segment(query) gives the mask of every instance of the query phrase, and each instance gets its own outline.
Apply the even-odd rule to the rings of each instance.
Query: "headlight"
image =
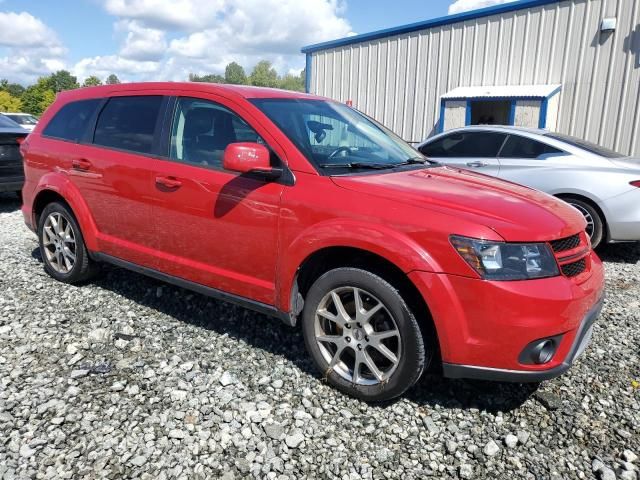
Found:
[[[483,279],[492,280],[519,280],[549,277],[559,275],[558,267],[553,254],[546,243],[534,243],[530,244],[516,243],[508,243],[482,240],[452,235],[450,240],[455,249],[463,258]]]

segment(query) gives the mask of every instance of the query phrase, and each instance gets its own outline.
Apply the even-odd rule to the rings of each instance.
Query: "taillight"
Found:
[[[631,181],[630,184],[631,185],[635,187],[636,187],[640,188],[640,180],[635,180],[637,181]]]

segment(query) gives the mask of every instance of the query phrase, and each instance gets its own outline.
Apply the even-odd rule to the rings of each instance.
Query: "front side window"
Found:
[[[133,96],[129,97],[112,97],[99,115],[94,136],[94,144],[145,154],[152,153],[154,141],[154,134],[163,98],[162,96]]]
[[[172,124],[170,158],[177,161],[214,168],[221,169],[224,151],[229,144],[239,142],[265,143],[255,130],[236,114],[224,107],[211,101],[193,98],[179,98],[177,104]]]
[[[554,147],[535,140],[517,135],[510,135],[500,153],[500,158],[510,158],[533,159],[537,159],[541,160],[553,156],[563,155],[564,152]]]
[[[496,158],[500,149],[504,142],[507,134],[488,132],[456,132],[445,136],[429,144],[425,145],[420,149],[423,154],[429,157],[440,158],[458,157],[461,158]]]
[[[43,132],[44,136],[76,142],[78,142],[85,136],[91,120],[96,110],[101,102],[101,99],[89,99],[68,103],[61,108],[48,123]]]
[[[292,99],[255,99],[251,101],[268,117],[269,117],[309,160],[320,169],[329,168],[391,168],[418,158],[424,160],[419,153],[390,131],[354,109],[338,103],[320,100]]]

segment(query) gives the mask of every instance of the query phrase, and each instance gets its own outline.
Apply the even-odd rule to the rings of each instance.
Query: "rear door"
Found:
[[[463,131],[461,132],[453,132],[425,145],[420,148],[421,153],[432,159],[445,164],[477,171],[489,175],[498,176],[500,169],[500,163],[497,158],[500,148],[508,135],[502,133],[479,131]]]
[[[532,187],[544,191],[549,190],[549,185],[553,184],[553,173],[549,170],[558,168],[561,160],[567,153],[561,150],[532,138],[514,134],[510,134],[505,142],[498,155],[501,166],[499,174],[500,178]]]
[[[100,252],[128,261],[153,268],[156,262],[149,248],[155,232],[152,215],[150,184],[153,166],[157,153],[160,124],[168,98],[161,94],[143,95],[134,93],[125,93],[102,100],[88,100],[83,102],[98,102],[96,113],[89,119],[76,115],[70,117],[69,122],[88,122],[91,126],[78,142],[62,141],[55,151],[61,154],[70,179],[80,191],[91,212],[98,231],[97,237]],[[54,133],[49,131],[58,114],[44,131],[43,136]]]

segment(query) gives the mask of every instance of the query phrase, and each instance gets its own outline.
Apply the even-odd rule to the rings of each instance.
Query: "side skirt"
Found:
[[[185,289],[190,290],[209,297],[234,304],[269,316],[278,318],[286,324],[290,326],[295,326],[295,321],[287,312],[283,312],[272,306],[243,297],[225,292],[220,290],[196,283],[130,262],[103,253],[95,252],[91,252],[91,258],[97,261],[111,264],[115,266],[130,270]]]

